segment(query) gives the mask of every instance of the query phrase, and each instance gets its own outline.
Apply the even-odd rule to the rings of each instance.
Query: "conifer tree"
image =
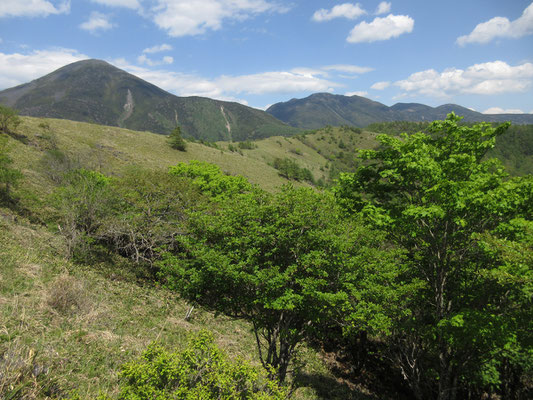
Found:
[[[176,127],[171,133],[169,136],[169,143],[171,147],[177,150],[182,151],[186,151],[186,143],[182,136],[181,132],[181,128],[177,125]]]

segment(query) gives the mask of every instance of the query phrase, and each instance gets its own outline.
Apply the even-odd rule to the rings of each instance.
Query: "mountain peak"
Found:
[[[302,99],[293,99],[287,102],[277,103],[268,108],[267,112],[284,122],[295,127],[307,129],[318,129],[328,125],[338,126],[345,125],[364,127],[375,122],[400,121],[429,121],[445,119],[447,114],[453,111],[458,115],[463,116],[465,121],[472,122],[482,121],[495,122],[511,121],[518,124],[533,123],[533,116],[526,114],[502,115],[488,115],[479,113],[455,104],[447,104],[437,107],[433,107],[417,103],[398,103],[390,107],[378,102],[359,96],[346,96],[327,93],[316,93]]]
[[[198,97],[182,98],[169,93],[158,87],[110,64],[105,61],[96,59],[88,59],[71,63],[29,83],[5,90],[0,92],[0,103],[16,108],[21,114],[39,117],[59,118],[166,134],[170,133],[178,124],[186,136],[210,141],[223,140],[249,140],[277,134],[284,135],[295,133],[299,130],[290,127],[266,113],[237,103],[231,103]]]

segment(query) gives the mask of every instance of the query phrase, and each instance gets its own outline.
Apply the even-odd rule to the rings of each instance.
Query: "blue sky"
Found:
[[[288,1],[260,0],[0,0],[0,90],[27,82],[72,62],[89,58],[103,59],[179,96],[196,95],[239,102],[258,108],[319,92],[350,95],[358,94],[389,105],[399,102],[418,102],[434,106],[452,102],[483,112],[533,112],[533,2],[518,0],[470,0],[454,1],[403,0],[391,1],[364,0],[359,2],[298,0]]]

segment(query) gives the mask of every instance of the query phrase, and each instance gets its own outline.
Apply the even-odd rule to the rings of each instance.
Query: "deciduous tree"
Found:
[[[531,257],[531,220],[533,213],[533,177],[509,179],[498,161],[484,159],[486,152],[494,146],[495,138],[505,132],[507,124],[496,127],[483,123],[471,127],[459,124],[460,118],[451,113],[445,121],[436,121],[429,126],[429,134],[421,133],[399,137],[379,135],[380,149],[360,152],[365,165],[352,174],[341,174],[336,193],[339,202],[348,212],[364,214],[369,222],[386,230],[389,240],[406,250],[408,267],[400,279],[406,283],[420,283],[420,288],[411,294],[407,312],[397,316],[391,343],[391,350],[417,398],[455,399],[462,390],[462,395],[504,386],[504,363],[514,364],[531,353],[531,321],[531,292],[532,282]]]
[[[12,133],[18,126],[21,122],[20,118],[15,110],[6,106],[0,105],[0,132],[8,133]]]
[[[297,346],[305,339],[333,323],[341,323],[346,328],[374,325],[378,329],[387,329],[388,322],[376,300],[386,303],[386,292],[379,292],[381,277],[392,278],[394,274],[375,275],[377,270],[385,272],[393,261],[384,261],[382,252],[368,250],[380,239],[362,226],[338,215],[333,197],[310,190],[285,187],[279,194],[272,195],[256,190],[224,199],[209,213],[197,213],[190,218],[191,239],[187,244],[189,261],[168,253],[161,265],[161,277],[188,299],[199,302],[225,314],[250,321],[256,338],[259,356],[265,367],[274,369],[280,381],[284,381]]]

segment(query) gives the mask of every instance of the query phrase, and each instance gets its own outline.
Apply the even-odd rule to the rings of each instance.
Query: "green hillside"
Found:
[[[77,394],[80,399],[93,399],[103,393],[115,398],[120,389],[119,371],[124,363],[136,360],[152,341],[157,341],[167,349],[184,350],[188,334],[206,329],[214,333],[215,343],[233,360],[243,359],[261,369],[252,323],[213,312],[217,307],[190,308],[191,304],[154,277],[157,269],[149,262],[134,262],[131,249],[113,250],[97,243],[110,238],[87,235],[87,239],[69,235],[69,212],[95,195],[98,208],[82,210],[88,214],[102,212],[101,222],[108,227],[105,235],[137,234],[148,241],[154,234],[167,245],[164,228],[179,236],[183,217],[181,206],[204,212],[209,230],[212,214],[222,219],[246,215],[246,211],[215,200],[206,213],[205,198],[189,181],[169,180],[168,167],[195,160],[217,164],[228,179],[239,174],[268,192],[280,194],[280,186],[290,182],[296,187],[327,186],[343,171],[353,171],[357,165],[353,155],[356,149],[377,148],[377,133],[346,126],[324,128],[289,137],[277,136],[255,141],[187,141],[186,151],[176,151],[169,146],[167,137],[153,133],[66,120],[22,117],[22,122],[12,135],[1,134],[13,164],[5,164],[22,172],[19,185],[11,189],[12,198],[0,187],[0,395],[13,400],[63,398]],[[303,368],[289,380],[294,386],[293,399],[412,399],[399,369],[382,354],[385,336],[360,335],[352,337],[353,342],[342,341],[335,330],[327,333],[340,342],[303,342],[295,356],[296,364]],[[515,128],[493,151],[520,174],[530,174],[531,134],[531,126]],[[283,221],[280,237],[295,223],[305,223],[293,239],[297,241],[308,227],[306,221],[319,222],[310,239],[322,244],[322,214],[311,213],[299,220]],[[98,197],[99,184],[106,184],[108,177],[115,181],[119,197],[107,203],[106,196]],[[84,193],[71,192],[76,177],[97,183]],[[121,214],[121,219],[113,220],[113,213],[128,202],[148,207]],[[340,234],[355,234],[363,227],[344,231],[339,213],[338,225],[327,227]],[[240,244],[255,243],[248,238],[236,244],[229,236],[229,253],[240,251]],[[303,250],[301,254],[317,256],[317,266],[325,262],[320,252]],[[161,228],[159,213],[175,218]],[[235,230],[243,229],[241,223],[255,222],[246,219],[233,221]],[[375,295],[373,275],[367,283],[371,298]],[[330,243],[344,249],[344,241],[327,243],[325,257],[329,255]],[[375,131],[394,130],[394,126],[382,125]],[[510,253],[510,257],[526,260],[526,255]],[[532,384],[526,376],[524,386],[528,391]],[[368,318],[376,312],[370,307],[364,317]],[[387,259],[375,269],[388,268]],[[77,239],[83,248],[72,251]],[[404,256],[389,250],[391,258]],[[209,260],[218,260],[209,253],[203,255]],[[74,227],[72,231],[78,235],[82,228]],[[319,326],[315,333],[319,339],[322,333]],[[124,234],[124,224],[133,231]],[[225,206],[230,212],[217,214]],[[380,236],[368,240],[381,243]],[[235,187],[223,186],[228,193]],[[377,253],[371,252],[364,257],[374,257]],[[408,299],[410,292],[399,297]],[[274,217],[285,217],[280,211]],[[374,273],[370,262],[368,273]],[[319,191],[311,190],[319,199]]]
[[[318,143],[327,142],[326,156],[331,158],[337,146],[333,138],[339,131],[324,132],[323,137],[295,139],[277,137],[255,142],[256,149],[243,149],[235,142],[233,152],[227,142],[205,144],[188,142],[186,153],[170,149],[166,137],[156,134],[57,119],[22,118],[22,124],[8,140],[9,155],[14,161],[12,166],[22,172],[23,178],[15,191],[16,203],[0,200],[0,395],[19,395],[38,399],[62,397],[78,393],[82,399],[93,399],[100,393],[115,394],[118,389],[118,372],[121,365],[138,357],[152,341],[157,340],[166,348],[183,349],[188,334],[206,329],[214,333],[216,344],[233,358],[242,357],[259,368],[254,339],[248,323],[219,315],[202,308],[195,308],[190,319],[185,318],[190,305],[172,292],[158,286],[146,278],[146,272],[117,255],[77,260],[70,258],[67,244],[54,225],[44,225],[55,213],[50,207],[62,170],[82,167],[118,177],[134,166],[154,170],[166,171],[169,166],[195,159],[215,163],[228,174],[241,174],[269,191],[275,191],[287,181],[270,164],[274,159],[287,157],[312,170],[316,178],[327,179],[330,161],[312,148]],[[329,369],[335,357],[304,345],[299,356],[305,367],[300,373],[293,399],[367,399],[366,388],[357,389],[346,384]],[[294,180],[295,185],[309,185]]]

